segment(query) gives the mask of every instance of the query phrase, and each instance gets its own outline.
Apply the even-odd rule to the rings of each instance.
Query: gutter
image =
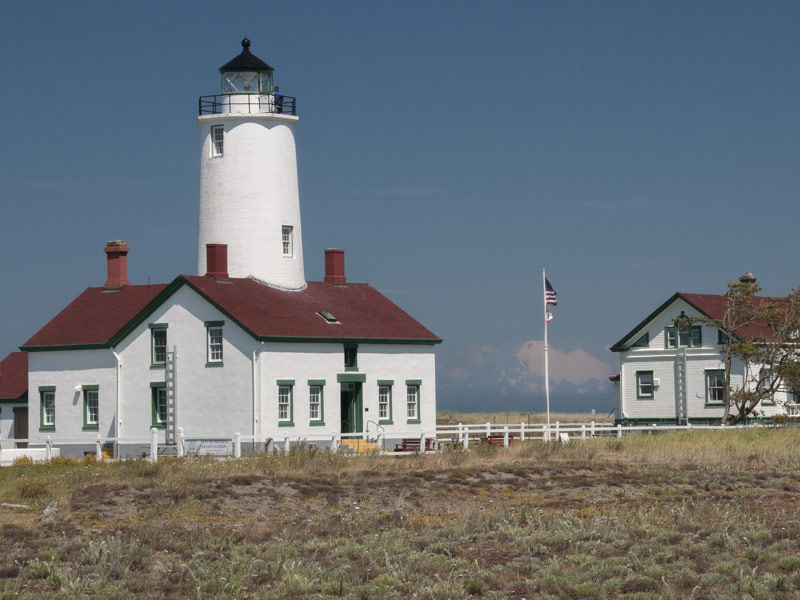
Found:
[[[111,350],[117,362],[116,369],[116,399],[115,422],[115,437],[118,439],[114,445],[114,458],[119,458],[120,433],[122,424],[120,415],[121,395],[121,373],[122,363],[120,355],[116,351],[113,346]]]

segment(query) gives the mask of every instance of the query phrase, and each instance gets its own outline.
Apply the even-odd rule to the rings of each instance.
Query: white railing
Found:
[[[169,449],[179,457],[207,455],[211,456],[241,458],[243,445],[250,445],[254,451],[288,454],[296,447],[310,444],[321,445],[335,452],[351,438],[375,442],[377,454],[401,455],[439,452],[446,449],[467,449],[477,444],[490,444],[507,447],[516,442],[529,440],[566,442],[577,439],[584,440],[602,437],[621,437],[628,434],[699,430],[717,430],[721,431],[765,427],[759,423],[749,423],[732,426],[687,424],[683,425],[652,424],[631,426],[618,424],[592,423],[553,423],[548,430],[547,424],[467,424],[437,425],[434,431],[390,432],[372,432],[332,433],[313,436],[301,436],[284,433],[279,439],[234,433],[232,438],[228,436],[187,436],[182,428],[178,428],[176,444],[160,444],[160,431],[153,428],[147,438],[121,438],[96,436],[92,439],[47,436],[45,440],[7,439],[0,440],[0,466],[7,466],[21,456],[36,461],[47,461],[61,454],[61,447],[73,445],[93,448],[96,460],[104,460],[103,448],[115,444],[126,447],[128,456],[142,456],[151,461],[158,460],[160,452]],[[27,448],[1,447],[12,443],[16,445],[29,443],[37,445]],[[800,424],[792,423],[781,427],[796,427]]]

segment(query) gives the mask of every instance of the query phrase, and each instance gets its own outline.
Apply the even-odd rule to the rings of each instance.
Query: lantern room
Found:
[[[246,37],[241,41],[242,52],[236,57],[224,65],[219,69],[221,76],[221,88],[223,94],[272,94],[274,90],[274,69],[266,63],[251,53],[249,49],[250,45],[250,40]]]

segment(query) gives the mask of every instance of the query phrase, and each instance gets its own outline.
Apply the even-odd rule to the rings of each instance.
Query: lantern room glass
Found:
[[[243,71],[241,72],[226,72],[222,73],[222,90],[223,94],[253,93],[270,94],[274,92],[273,81],[273,71],[256,72],[250,71]]]

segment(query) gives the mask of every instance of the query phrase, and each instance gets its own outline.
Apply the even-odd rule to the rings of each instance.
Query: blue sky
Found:
[[[297,137],[306,276],[313,281],[323,278],[323,248],[345,248],[348,279],[372,283],[445,340],[437,352],[439,408],[541,410],[541,268],[545,266],[560,299],[549,334],[554,351],[552,405],[556,410],[610,410],[614,401],[606,377],[617,372],[618,359],[606,349],[674,291],[721,292],[726,281],[752,270],[769,294],[784,294],[800,282],[800,261],[796,261],[800,143],[800,88],[796,67],[800,49],[800,4],[793,2],[327,2],[142,2],[18,2],[4,6],[1,32],[3,143],[0,148],[3,278],[0,295],[0,355],[15,349],[86,287],[105,282],[104,242],[122,238],[130,244],[129,272],[132,283],[163,282],[194,271],[200,143],[196,97],[219,92],[218,67],[237,55],[244,33],[252,40],[252,52],[276,68],[276,84],[299,100]]]

